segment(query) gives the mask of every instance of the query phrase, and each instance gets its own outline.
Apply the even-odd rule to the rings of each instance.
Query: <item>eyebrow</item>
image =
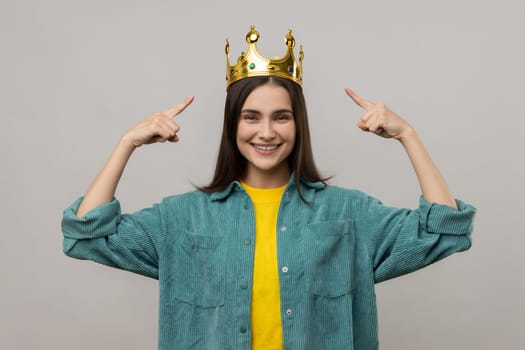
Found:
[[[272,114],[276,114],[287,113],[293,114],[293,111],[289,109],[280,109],[272,112]],[[241,113],[246,113],[261,114],[261,112],[257,110],[253,109],[245,109],[241,110]]]

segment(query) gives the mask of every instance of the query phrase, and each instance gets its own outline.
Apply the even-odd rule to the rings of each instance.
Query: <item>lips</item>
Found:
[[[258,144],[253,144],[253,146],[256,150],[264,152],[269,152],[274,151],[281,145],[279,144],[268,145]]]

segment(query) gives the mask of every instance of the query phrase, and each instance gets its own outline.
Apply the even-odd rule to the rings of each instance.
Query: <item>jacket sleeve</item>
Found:
[[[153,278],[158,278],[158,270],[159,250],[166,235],[166,230],[162,218],[162,206],[158,204],[133,214],[121,214],[120,203],[115,199],[111,202],[100,206],[90,211],[82,218],[77,217],[76,213],[83,198],[80,198],[69,207],[64,210],[62,222],[63,240],[63,250],[66,255],[79,259],[90,260],[109,266],[137,273]]]
[[[375,198],[367,196],[362,205],[360,218],[356,220],[357,232],[363,234],[373,265],[375,282],[379,282],[412,272],[444,258],[456,252],[467,250],[471,245],[471,236],[473,219],[476,211],[474,207],[456,199],[458,210],[448,206],[429,202],[421,196],[418,209],[413,210],[393,208],[384,205]]]

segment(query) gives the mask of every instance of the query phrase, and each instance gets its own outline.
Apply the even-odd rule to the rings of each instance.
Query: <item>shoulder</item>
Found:
[[[372,208],[385,206],[380,200],[360,190],[331,185],[327,185],[322,189],[318,191],[315,196],[314,205],[327,206],[334,208],[347,209],[351,209],[353,213],[358,213],[362,211],[367,212]]]
[[[190,229],[194,226],[195,222],[205,221],[207,216],[211,216],[219,210],[210,198],[211,194],[198,190],[191,191],[179,194],[171,195],[164,197],[158,205],[159,209],[159,214],[169,227],[173,227]]]
[[[324,200],[336,201],[341,200],[347,201],[350,200],[365,200],[371,197],[362,191],[355,189],[346,188],[338,186],[332,185],[327,185],[322,189],[316,192],[316,198]]]
[[[167,196],[163,198],[160,204],[167,207],[176,207],[185,206],[200,205],[206,202],[210,202],[210,194],[199,190],[193,190],[184,193],[171,195]]]

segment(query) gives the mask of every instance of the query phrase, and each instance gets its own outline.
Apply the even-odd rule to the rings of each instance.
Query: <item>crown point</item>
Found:
[[[246,36],[246,41],[250,44],[256,43],[260,35],[258,31],[254,28],[256,27],[252,25],[250,29],[250,30]]]
[[[285,36],[285,41],[286,45],[290,48],[293,48],[295,45],[295,40],[292,34],[292,31],[291,28]]]

